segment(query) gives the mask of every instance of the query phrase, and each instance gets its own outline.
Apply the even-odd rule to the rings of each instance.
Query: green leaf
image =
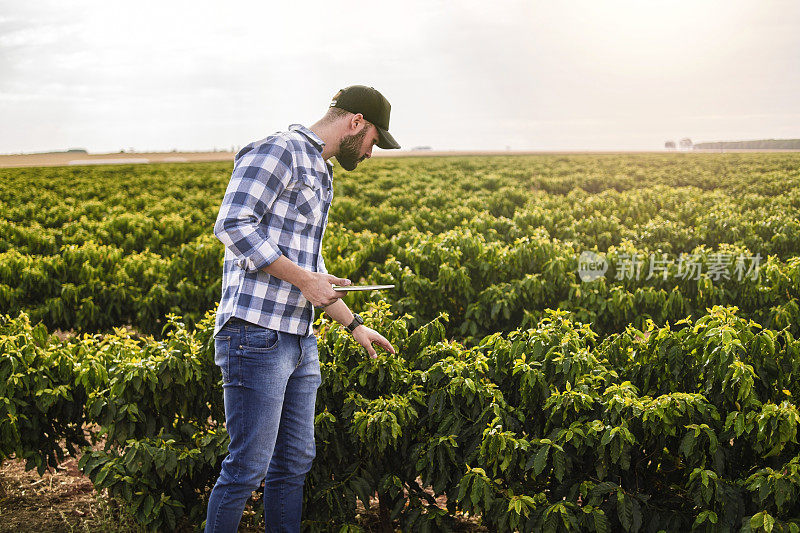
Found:
[[[737,437],[741,436],[745,430],[745,416],[743,413],[739,413],[736,417],[734,424],[734,430]]]
[[[153,508],[154,502],[152,495],[148,494],[144,500],[143,505],[142,512],[145,517],[149,517],[151,512]]]
[[[602,446],[606,446],[612,439],[614,434],[612,430],[616,428],[607,428],[605,431],[603,436],[601,440],[601,444]]]
[[[564,452],[557,450],[553,452],[554,475],[559,482],[563,481],[566,469],[565,456]]]
[[[596,508],[592,510],[592,515],[595,529],[597,533],[609,533],[610,529],[610,524],[608,519],[603,511]]]
[[[549,446],[542,446],[537,453],[534,462],[534,474],[537,476],[542,473],[546,465],[547,457],[549,450]]]
[[[620,488],[617,492],[617,509],[618,517],[625,531],[632,531],[633,521],[633,505],[631,500]]]
[[[104,467],[100,469],[95,478],[94,481],[95,486],[97,487],[101,486],[103,482],[109,473],[109,469],[108,467]]]
[[[641,507],[638,500],[631,498],[629,499],[632,503],[632,531],[637,532],[641,529],[642,523],[642,516]]]
[[[773,529],[775,523],[775,519],[769,514],[764,511],[764,523],[763,525],[764,529],[767,533],[771,533]]]

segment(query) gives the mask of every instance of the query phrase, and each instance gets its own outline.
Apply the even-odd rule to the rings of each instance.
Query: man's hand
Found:
[[[360,324],[353,332],[353,336],[357,342],[363,346],[367,351],[370,357],[374,359],[377,358],[377,353],[372,345],[375,343],[386,350],[393,354],[396,352],[390,342],[380,334],[374,330]]]
[[[344,296],[347,293],[334,291],[331,284],[336,284],[342,286],[350,285],[351,281],[328,274],[316,272],[308,272],[308,276],[298,286],[306,299],[316,307],[325,307],[333,303]]]

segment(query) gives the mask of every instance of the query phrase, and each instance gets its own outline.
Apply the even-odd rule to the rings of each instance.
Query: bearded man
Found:
[[[377,357],[373,343],[394,354],[394,347],[379,333],[365,326],[360,316],[352,313],[332,284],[347,285],[351,282],[328,273],[320,250],[333,194],[331,156],[348,172],[372,154],[373,145],[386,149],[400,148],[388,131],[390,104],[375,88],[355,84],[336,93],[325,116],[308,128],[298,124],[245,147],[236,155],[234,167],[213,232],[225,246],[221,300],[217,311],[215,329],[215,362],[221,369],[226,422],[230,445],[208,503],[205,532],[236,532],[247,500],[264,480],[264,509],[267,532],[296,532],[300,530],[304,480],[315,456],[314,427],[316,392],[321,380],[316,337],[313,330],[314,307],[322,307],[331,318],[346,326],[371,357]]]

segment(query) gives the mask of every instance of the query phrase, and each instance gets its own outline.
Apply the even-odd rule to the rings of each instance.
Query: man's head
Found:
[[[322,119],[320,123],[333,130],[335,138],[332,153],[344,169],[349,171],[354,170],[363,159],[371,157],[373,146],[379,142],[380,138],[377,128],[372,124],[365,120],[362,114],[349,112],[339,108],[331,107]]]
[[[373,146],[379,142],[379,135],[376,127],[365,120],[360,114],[351,114],[349,123],[351,131],[357,129],[356,133],[346,135],[339,141],[339,148],[336,157],[341,166],[346,170],[350,171],[354,170],[363,159],[371,157]]]
[[[353,170],[361,160],[371,157],[373,145],[386,149],[401,148],[388,131],[391,106],[388,101],[374,88],[358,85],[354,85],[341,90],[333,98],[327,113],[320,122],[336,131],[339,144],[334,154],[344,169]]]

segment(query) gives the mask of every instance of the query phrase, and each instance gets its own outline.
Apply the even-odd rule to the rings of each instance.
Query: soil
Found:
[[[133,152],[96,154],[60,152],[22,154],[0,154],[0,167],[27,167],[134,163],[167,163],[225,161],[233,162],[235,152],[219,151],[217,152]],[[372,157],[418,157],[441,156],[478,156],[501,155],[556,155],[654,153],[682,153],[663,150],[599,151],[584,150],[538,151],[525,151],[471,150],[463,151],[415,150],[379,150],[374,153]],[[736,152],[750,153],[757,152],[791,152],[800,150],[770,150],[724,149],[725,153]],[[719,150],[698,150],[689,153],[721,152]]]
[[[175,163],[182,162],[233,161],[234,152],[175,152],[153,153],[127,153],[95,154],[60,152],[47,153],[0,155],[0,167],[28,167],[109,164],[140,163]]]
[[[92,482],[77,469],[77,459],[68,458],[54,470],[46,473],[40,477],[35,469],[26,473],[23,460],[5,460],[0,468],[0,482],[3,492],[0,496],[0,533],[95,531],[107,530],[103,524],[107,522],[110,512],[108,504],[97,497]]]

